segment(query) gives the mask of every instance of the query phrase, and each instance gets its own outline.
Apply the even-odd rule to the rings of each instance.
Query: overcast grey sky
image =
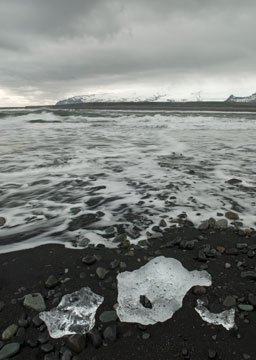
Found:
[[[194,92],[202,90],[202,97],[213,98],[224,98],[231,93],[238,95],[246,95],[256,91],[256,40],[256,0],[250,0],[89,0],[0,0],[0,106],[7,106],[54,103],[59,99],[74,95],[98,92],[131,90],[141,92],[145,90],[159,91],[166,90],[175,98],[187,98]]]

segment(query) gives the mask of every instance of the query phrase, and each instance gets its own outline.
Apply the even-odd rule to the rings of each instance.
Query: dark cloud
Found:
[[[139,83],[154,87],[158,84],[186,83],[195,79],[209,81],[225,77],[230,84],[239,85],[238,79],[255,79],[256,44],[253,38],[256,31],[256,23],[254,19],[256,7],[256,2],[251,0],[242,1],[234,0],[161,0],[157,1],[145,0],[124,2],[120,0],[56,0],[52,1],[30,0],[13,0],[0,3],[0,88],[14,96],[23,94],[31,101],[38,102],[53,101],[68,94],[111,85],[117,88]]]

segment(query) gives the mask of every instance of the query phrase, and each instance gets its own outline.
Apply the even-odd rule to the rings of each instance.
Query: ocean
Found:
[[[217,220],[225,218],[226,211],[235,212],[240,218],[232,225],[244,228],[255,227],[256,221],[256,166],[256,113],[157,111],[71,110],[31,109],[0,110],[0,215],[6,219],[6,223],[0,227],[0,254],[50,243],[61,243],[68,247],[82,248],[91,244],[103,244],[109,247],[117,247],[115,240],[120,233],[125,233],[130,241],[135,244],[147,238],[148,232],[157,234],[162,229],[157,225],[179,226],[187,220],[197,226],[203,221],[212,217]]]

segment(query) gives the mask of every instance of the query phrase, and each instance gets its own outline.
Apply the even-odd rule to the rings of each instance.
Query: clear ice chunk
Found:
[[[220,313],[212,313],[203,305],[203,301],[202,301],[198,299],[197,301],[197,305],[195,309],[202,319],[207,322],[214,325],[221,325],[228,330],[232,329],[235,325],[235,309],[226,310]]]
[[[198,285],[203,286],[211,286],[211,275],[205,271],[189,271],[183,267],[181,263],[176,259],[160,256],[153,259],[137,270],[130,272],[126,271],[121,273],[117,276],[118,284],[118,304],[117,313],[120,321],[127,322],[134,322],[146,325],[154,324],[158,322],[163,322],[172,317],[175,312],[182,306],[182,302],[185,295],[191,287]]]
[[[93,328],[95,324],[95,316],[97,309],[105,298],[96,294],[88,287],[84,287],[73,293],[64,295],[61,300],[61,301],[57,307],[45,312],[40,312],[39,317],[46,323],[50,336],[53,338],[59,338],[66,335],[77,334],[84,334]]]

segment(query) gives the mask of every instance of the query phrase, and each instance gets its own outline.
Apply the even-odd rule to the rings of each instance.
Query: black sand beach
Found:
[[[222,229],[211,228],[212,223],[206,224],[206,230],[197,229],[185,221],[181,228],[172,227],[164,231],[159,238],[150,240],[147,249],[125,244],[116,249],[108,249],[101,246],[78,250],[67,249],[58,245],[48,245],[27,250],[0,255],[1,270],[0,275],[0,334],[13,323],[18,325],[10,339],[0,342],[0,348],[9,343],[19,343],[17,353],[12,359],[112,359],[133,360],[147,359],[158,360],[175,359],[255,359],[256,307],[256,276],[255,265],[256,233],[252,230],[245,231],[232,228]],[[211,274],[213,282],[209,288],[192,288],[184,299],[182,308],[168,321],[151,326],[142,326],[135,324],[121,323],[116,319],[110,322],[102,323],[98,317],[105,311],[112,310],[117,301],[116,278],[117,273],[126,270],[130,271],[140,267],[151,258],[161,255],[178,259],[188,270],[205,269]],[[68,337],[56,340],[50,338],[44,324],[36,318],[37,312],[23,306],[24,296],[31,293],[39,293],[43,295],[48,310],[56,306],[63,295],[77,290],[88,285],[94,292],[104,296],[104,301],[97,311],[95,329],[93,335],[81,336],[68,341]],[[204,298],[209,310],[217,313],[232,307],[236,309],[235,321],[237,326],[229,332],[222,327],[208,324],[201,319],[194,309],[198,298]],[[85,256],[97,256],[95,263],[87,266],[82,260]],[[95,272],[99,266],[109,271],[103,280]],[[57,282],[50,285],[51,289],[47,288],[45,284],[50,275],[56,276]]]

